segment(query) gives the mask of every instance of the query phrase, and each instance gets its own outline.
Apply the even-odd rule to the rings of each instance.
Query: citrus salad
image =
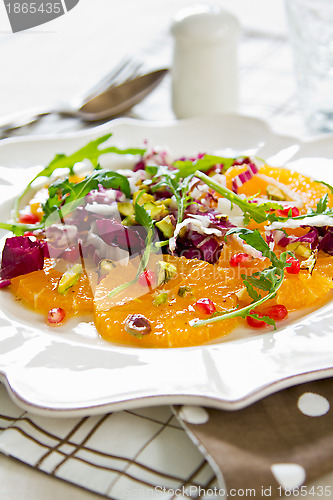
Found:
[[[11,221],[0,223],[0,227],[14,233],[6,239],[2,254],[0,287],[43,316],[48,326],[62,325],[73,316],[92,318],[100,336],[114,343],[145,347],[180,347],[204,344],[228,335],[236,326],[244,326],[253,331],[274,329],[285,321],[289,313],[320,304],[333,287],[333,187],[285,168],[270,167],[263,160],[246,156],[232,158],[203,153],[190,157],[172,158],[167,150],[158,148],[124,149],[104,145],[110,134],[91,142],[71,155],[56,155],[49,165],[36,175],[15,203]],[[106,154],[131,160],[132,168],[107,169],[100,166],[99,157]],[[82,161],[88,170],[81,173]],[[38,180],[43,183],[37,190]]]

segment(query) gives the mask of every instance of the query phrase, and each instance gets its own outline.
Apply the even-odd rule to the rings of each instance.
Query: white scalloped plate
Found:
[[[15,302],[8,291],[2,290],[0,296],[1,303],[0,324],[0,372],[13,399],[23,408],[36,413],[57,416],[83,415],[160,404],[196,404],[231,410],[242,408],[265,396],[283,388],[310,380],[328,377],[333,374],[333,301],[316,310],[289,321],[282,330],[255,335],[248,331],[230,335],[224,342],[199,347],[171,349],[143,349],[117,346],[102,340],[96,336],[92,327],[72,321],[64,327],[49,330],[44,324],[44,319]],[[302,142],[294,138],[277,136],[261,120],[233,115],[221,117],[205,118],[162,124],[120,119],[92,130],[64,137],[22,138],[2,141],[0,145],[0,174],[1,220],[8,216],[12,198],[31,174],[29,167],[46,164],[56,152],[71,152],[91,139],[109,131],[113,133],[113,143],[119,146],[142,146],[143,140],[148,139],[152,145],[168,146],[175,155],[217,151],[227,154],[256,154],[274,165],[285,165],[333,184],[333,140],[330,135],[310,142]]]

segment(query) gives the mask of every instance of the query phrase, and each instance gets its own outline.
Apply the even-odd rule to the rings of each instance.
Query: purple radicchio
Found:
[[[109,245],[116,246],[129,251],[130,255],[134,254],[141,251],[145,248],[145,244],[143,239],[140,235],[138,231],[133,229],[129,227],[124,226],[114,219],[99,219],[96,222],[97,235],[101,237],[103,241]]]
[[[202,235],[193,231],[188,231],[184,238],[178,238],[177,242],[177,246],[175,252],[179,256],[183,256],[189,259],[196,259],[203,260],[209,263],[213,264],[217,262],[219,258],[222,247],[218,242],[214,236],[210,235],[208,236]]]
[[[285,247],[290,244],[297,242],[305,244],[309,244],[312,250],[316,249],[321,250],[330,255],[333,255],[333,227],[312,227],[309,232],[304,235],[300,237],[295,237],[297,236],[283,234],[281,238],[277,242],[278,245]],[[268,234],[266,238],[268,243],[272,240],[272,235]]]
[[[317,248],[319,239],[319,234],[318,230],[314,226],[309,232],[304,235],[300,237],[297,237],[293,235],[287,235],[284,233],[277,243],[281,246],[284,247],[292,243],[298,242],[301,243],[309,244],[313,250],[314,249]]]
[[[226,217],[217,217],[218,214],[211,212],[205,213],[191,214],[187,220],[189,224],[186,232],[183,237],[178,237],[176,245],[175,252],[178,256],[183,256],[190,259],[195,258],[213,264],[218,261],[223,245],[221,238],[223,238],[229,229],[235,227]],[[196,220],[193,218],[199,218],[202,222],[206,220],[206,228],[203,223],[201,227],[201,232],[192,229],[190,220]],[[212,229],[216,229],[220,239],[216,239],[216,235],[211,234]]]
[[[258,167],[253,162],[248,159],[245,159],[249,161],[244,161],[239,165],[247,164],[247,167],[245,171],[238,175],[233,178],[232,184],[232,188],[233,192],[237,194],[238,192],[238,188],[240,187],[251,179],[254,175],[258,173]]]

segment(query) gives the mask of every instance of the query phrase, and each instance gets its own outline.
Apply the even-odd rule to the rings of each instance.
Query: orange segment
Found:
[[[231,288],[240,288],[241,279],[233,276],[232,270],[220,268],[199,260],[190,260],[183,258],[169,259],[177,266],[178,276],[164,287],[160,287],[153,293],[146,293],[143,288],[141,297],[136,293],[138,285],[134,285],[133,292],[138,297],[133,300],[121,301],[109,310],[95,309],[95,324],[102,337],[117,343],[145,347],[178,347],[199,345],[223,336],[236,326],[238,320],[234,319],[196,328],[190,325],[190,321],[198,318],[207,319],[207,315],[197,312],[193,304],[200,298],[209,297],[215,303],[217,310],[225,310],[236,306],[236,298]],[[149,334],[139,339],[127,333],[124,328],[124,322],[129,314],[143,314],[149,321],[153,331]],[[109,276],[99,286],[98,297],[104,297],[114,288],[114,281]],[[163,290],[169,292],[169,301],[159,306],[153,306],[153,298]],[[191,287],[191,293],[182,298],[177,293],[180,285]],[[127,289],[127,296],[130,297],[130,291]]]
[[[259,173],[272,178],[284,184],[301,196],[304,202],[306,211],[308,207],[315,207],[320,198],[327,193],[329,196],[329,204],[333,205],[333,196],[328,188],[323,184],[316,182],[312,179],[292,170],[281,168],[276,168],[265,165],[259,169]],[[268,183],[256,176],[255,176],[238,189],[238,194],[244,194],[247,196],[254,196],[260,194],[260,196],[266,195],[266,191]],[[247,167],[231,167],[226,173],[227,187],[232,190],[232,179],[237,175],[244,171]]]
[[[52,260],[47,260],[44,269],[16,277],[12,279],[11,289],[17,297],[34,309],[45,314],[51,309],[60,307],[66,311],[67,315],[72,316],[78,313],[87,313],[92,312],[93,306],[91,287],[88,279],[84,274],[80,279],[66,294],[61,294],[57,291],[58,283],[62,275],[62,273],[54,269]]]

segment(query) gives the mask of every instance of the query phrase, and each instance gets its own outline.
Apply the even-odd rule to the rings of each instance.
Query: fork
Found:
[[[130,57],[126,57],[121,59],[118,64],[95,84],[91,88],[84,92],[81,102],[84,103],[102,92],[113,86],[119,85],[121,83],[132,79],[138,75],[139,71],[142,67],[142,62],[134,60]]]
[[[133,80],[137,76],[142,65],[142,61],[137,61],[130,57],[124,57],[115,67],[88,90],[81,94],[73,98],[71,102],[62,108],[32,110],[28,110],[27,113],[15,116],[9,121],[5,123],[0,123],[0,139],[5,137],[15,130],[22,127],[30,125],[38,121],[43,117],[54,113],[66,116],[73,116],[73,110],[81,108],[91,100],[97,96],[108,90],[118,86],[122,83]]]

